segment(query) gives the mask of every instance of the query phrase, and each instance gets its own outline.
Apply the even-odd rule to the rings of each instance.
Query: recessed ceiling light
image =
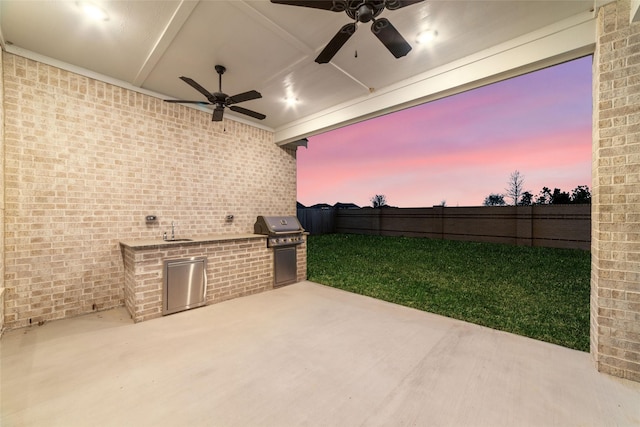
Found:
[[[421,44],[428,43],[434,40],[437,36],[437,31],[428,29],[419,33],[416,37],[416,42]]]
[[[285,99],[284,99],[287,104],[287,105],[292,106],[296,105],[298,102],[298,98],[292,97],[285,97]]]
[[[99,21],[105,21],[109,19],[108,14],[103,9],[96,5],[92,3],[88,2],[79,2],[78,4],[81,9],[86,16],[94,20]]]

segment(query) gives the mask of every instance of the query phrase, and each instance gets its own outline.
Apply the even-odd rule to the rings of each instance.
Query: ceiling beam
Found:
[[[275,80],[280,80],[281,77],[288,74],[292,70],[296,68],[299,64],[316,57],[324,46],[316,50],[306,45],[297,38],[282,27],[261,13],[252,6],[244,1],[234,1],[230,3],[239,10],[252,17],[270,31],[297,49],[304,56],[287,67],[281,70],[276,74],[271,76],[265,80],[264,84],[266,85]],[[365,84],[332,62],[329,62],[331,66],[368,91],[369,87]]]
[[[5,40],[2,29],[1,24],[0,27],[0,50],[5,50],[6,41]],[[0,7],[0,24],[2,21],[2,7]]]
[[[153,70],[170,45],[173,40],[180,30],[199,2],[195,1],[182,0],[171,17],[154,46],[151,50],[148,55],[132,83],[134,86],[141,87],[149,75]]]
[[[640,22],[640,0],[632,0],[631,3],[631,7],[630,22]]]

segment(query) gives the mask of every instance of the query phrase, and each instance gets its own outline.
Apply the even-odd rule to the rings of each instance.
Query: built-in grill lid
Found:
[[[258,216],[255,224],[254,225],[254,231],[256,234],[275,235],[289,233],[302,233],[304,230],[301,225],[296,216]]]

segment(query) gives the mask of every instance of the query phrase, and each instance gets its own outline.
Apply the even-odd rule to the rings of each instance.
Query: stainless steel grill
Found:
[[[254,228],[254,233],[259,234],[267,235],[267,247],[274,249],[274,287],[281,286],[297,282],[297,246],[303,243],[303,234],[304,230],[298,220],[295,216],[258,216]]]
[[[255,234],[263,234],[268,236],[267,243],[267,247],[278,247],[302,244],[303,240],[302,234],[304,231],[296,216],[258,216],[254,228]]]

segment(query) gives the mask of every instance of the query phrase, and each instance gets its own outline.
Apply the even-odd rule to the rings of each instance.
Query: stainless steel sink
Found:
[[[166,239],[163,241],[170,242],[184,242],[193,241],[193,239],[183,238],[179,238],[181,239]]]

